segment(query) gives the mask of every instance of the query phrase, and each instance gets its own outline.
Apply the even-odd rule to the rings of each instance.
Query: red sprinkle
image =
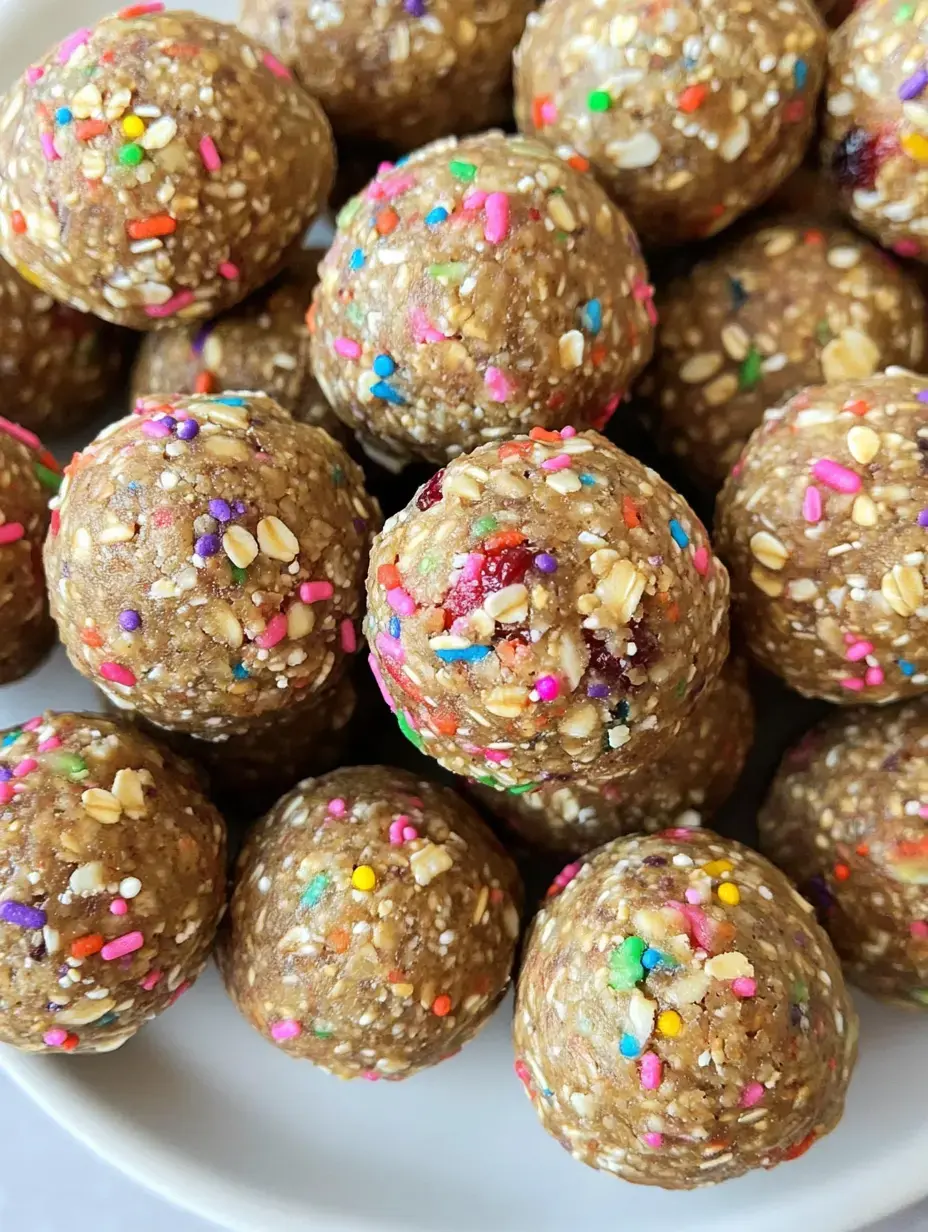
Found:
[[[10,217],[11,227],[14,233],[20,235],[25,234],[27,229],[27,225],[23,214],[18,210],[12,210]]]
[[[11,544],[20,540],[24,537],[25,531],[23,525],[17,522],[12,522],[0,526],[0,546]]]
[[[177,221],[168,214],[159,214],[127,223],[127,233],[131,239],[136,240],[167,236],[174,233],[177,228]]]
[[[130,687],[134,686],[138,681],[131,670],[120,664],[108,661],[101,664],[99,670],[101,676],[108,681]]]
[[[133,18],[163,11],[166,5],[161,0],[147,0],[149,1],[129,6],[121,10],[117,15],[120,20],[130,20]]]
[[[703,84],[694,84],[684,89],[679,96],[677,102],[678,111],[688,114],[693,113],[701,107],[708,94],[708,88]]]

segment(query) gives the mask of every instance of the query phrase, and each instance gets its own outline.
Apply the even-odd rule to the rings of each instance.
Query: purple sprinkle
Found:
[[[535,566],[543,573],[554,573],[557,569],[557,562],[555,557],[548,553],[542,552],[535,556],[534,561]]]
[[[592,683],[587,686],[587,696],[595,698],[605,698],[609,696],[609,688],[606,684],[598,683]]]
[[[177,420],[173,417],[169,415],[165,415],[161,417],[160,422],[168,427],[172,431],[177,427]]]
[[[209,501],[208,506],[209,513],[218,521],[221,523],[229,522],[232,518],[232,510],[228,502],[220,498],[214,498]]]
[[[0,904],[0,918],[13,925],[27,929],[41,929],[47,923],[47,915],[45,911],[12,900],[8,900]]]
[[[364,519],[357,517],[353,519],[353,526],[356,532],[360,535],[365,534],[367,529],[367,524]]]
[[[919,512],[917,519],[918,525],[921,527],[928,527],[928,509],[924,509]]]
[[[197,333],[192,343],[191,348],[194,354],[199,357],[201,355],[207,341],[213,331],[214,325],[211,323],[202,327]]]
[[[136,610],[132,609],[125,609],[119,613],[118,622],[121,628],[128,632],[132,632],[136,630],[140,627],[142,622],[140,613]]]
[[[233,504],[233,511],[236,516],[241,516],[245,514],[246,510],[246,506],[244,502],[240,500],[236,500]]]
[[[219,552],[221,544],[219,536],[212,534],[207,534],[198,538],[195,543],[194,548],[197,555],[204,558],[214,556]]]
[[[918,97],[928,85],[928,73],[924,66],[920,66],[911,76],[901,83],[897,92],[900,100],[909,101]]]
[[[12,771],[9,767],[3,766],[0,769],[0,781],[4,782],[9,781],[12,777]]]
[[[199,433],[199,425],[197,421],[191,418],[182,421],[177,428],[177,434],[179,438],[186,441],[194,439]]]
[[[928,402],[928,389],[920,390],[916,395],[916,399],[920,402],[924,403]]]
[[[421,18],[425,16],[426,8],[424,0],[404,0],[404,8],[407,13],[416,18]]]

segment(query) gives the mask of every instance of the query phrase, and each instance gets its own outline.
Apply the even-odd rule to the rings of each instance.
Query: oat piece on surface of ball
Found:
[[[517,868],[475,812],[452,792],[401,770],[379,766],[346,768],[301,784],[285,797],[250,834],[239,860],[228,922],[218,957],[229,994],[250,1024],[292,1056],[306,1059],[343,1078],[402,1079],[453,1054],[482,1028],[508,986],[518,932],[521,889]]]
[[[656,474],[593,431],[577,434],[567,427],[560,433],[542,430],[457,458],[424,485],[410,504],[387,522],[372,551],[368,583],[367,632],[375,673],[406,734],[449,770],[501,788],[528,790],[545,779],[581,776],[597,782],[630,773],[664,751],[688,720],[701,690],[714,681],[728,653],[728,579],[724,567],[713,557],[707,533],[684,500]]]
[[[487,441],[504,439],[534,425],[604,424],[651,353],[654,313],[647,273],[630,226],[592,177],[575,169],[542,144],[495,132],[462,141],[443,140],[416,152],[400,166],[382,172],[341,211],[334,244],[322,263],[314,300],[313,365],[321,386],[337,414],[377,449],[403,459],[414,453],[438,463]]]
[[[733,612],[753,656],[802,694],[842,704],[889,702],[928,690],[928,637],[924,547],[928,516],[928,478],[924,462],[928,445],[928,380],[899,368],[871,378],[809,387],[770,412],[750,440],[718,499],[716,545],[731,572]]]
[[[767,855],[789,874],[819,911],[820,919],[832,938],[849,979],[872,994],[906,1005],[928,1006],[928,790],[928,707],[922,699],[882,711],[858,709],[834,716],[815,728],[784,760],[759,818],[761,843]]]
[[[45,551],[52,611],[73,664],[117,703],[164,727],[208,737],[247,732],[254,721],[317,696],[340,677],[356,648],[369,542],[380,512],[364,488],[360,469],[325,431],[297,422],[264,394],[243,394],[144,399],[140,412],[109,426],[69,466]]]
[[[831,38],[822,156],[843,208],[859,227],[901,256],[928,261],[928,138],[926,134],[928,71],[924,68],[928,44],[928,18],[920,7],[900,0],[865,0]]]
[[[332,411],[313,376],[306,320],[321,251],[303,253],[283,274],[242,303],[211,322],[182,325],[172,329],[153,332],[144,339],[132,372],[131,390],[134,399],[153,393],[215,393],[230,390],[253,389],[265,392],[300,421],[323,428],[344,444],[350,439],[346,429]]]
[[[242,0],[241,28],[271,48],[310,92],[320,100],[338,137],[384,142],[405,152],[442,136],[472,132],[511,120],[511,56],[537,0],[347,0],[338,6],[296,0]]]
[[[105,1052],[118,1047],[179,997],[204,969],[225,902],[225,826],[221,816],[201,792],[193,768],[129,725],[92,714],[48,712],[2,734],[0,757],[0,1041],[28,1051]]]
[[[24,73],[5,98],[0,121],[0,251],[18,269],[55,298],[116,323],[139,329],[212,316],[244,298],[278,270],[288,249],[324,205],[333,177],[334,146],[324,112],[271,53],[232,27],[189,12],[162,12],[163,5],[135,6],[74,33]]]
[[[664,447],[680,458],[693,478],[708,490],[719,488],[766,409],[807,385],[872,375],[894,364],[917,368],[924,358],[926,302],[916,283],[881,252],[853,232],[806,219],[766,221],[671,283],[656,303],[661,323],[657,356],[642,387],[648,404],[647,412]]]
[[[838,1124],[856,1055],[857,1019],[834,950],[810,907],[771,863],[744,846],[704,830],[671,829],[656,835],[616,839],[565,871],[531,926],[518,983],[514,1023],[516,1069],[544,1127],[579,1161],[632,1182],[682,1190],[708,1185],[797,1157]]]
[[[550,0],[530,19],[515,56],[516,115],[521,131],[543,138],[557,149],[585,156],[646,244],[677,244],[715,233],[764,200],[799,165],[813,129],[817,96],[825,73],[826,29],[808,0],[790,0],[734,5],[728,0],[676,0],[657,6],[635,0],[606,0],[594,7],[582,0]]]
[[[478,800],[532,847],[579,855],[609,840],[638,831],[651,832],[671,826],[698,826],[710,818],[731,793],[742,770],[754,738],[754,712],[744,660],[729,658],[715,682],[705,687],[689,718],[664,754],[626,777],[596,785],[580,781],[545,784],[535,791],[516,795],[479,786],[474,789]]]

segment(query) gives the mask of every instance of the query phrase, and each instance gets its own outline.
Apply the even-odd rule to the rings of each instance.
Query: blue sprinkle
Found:
[[[128,483],[127,488],[130,492],[136,493],[141,490],[141,484],[137,481],[133,480]]]
[[[8,734],[3,738],[1,747],[7,747],[16,741],[21,733],[18,731]]]
[[[238,680],[244,680],[248,678],[250,674],[243,663],[239,662],[233,666],[232,671],[233,676]]]
[[[579,480],[582,485],[587,486],[591,486],[596,483],[595,476],[585,472],[579,475]]]
[[[371,392],[374,397],[382,399],[395,405],[403,406],[407,405],[406,400],[385,381],[381,380],[372,385]]]
[[[71,122],[73,114],[69,108],[65,107],[60,107],[55,114],[57,123],[61,125],[65,125]]]
[[[353,270],[361,269],[364,264],[365,259],[364,254],[361,248],[356,248],[351,254],[349,261],[349,268]]]
[[[91,1024],[95,1027],[104,1027],[110,1025],[118,1020],[118,1014],[112,1011],[109,1011]]]
[[[653,970],[661,964],[663,956],[661,952],[651,947],[644,951],[641,957],[641,964],[648,970]]]
[[[690,541],[689,537],[677,519],[671,519],[669,525],[670,532],[672,537],[679,547],[684,548],[688,546]]]
[[[915,674],[917,669],[915,664],[906,660],[898,660],[898,667],[905,677],[910,677]]]
[[[214,397],[210,401],[223,405],[234,407],[241,407],[246,405],[246,399],[240,397],[228,396]]]
[[[616,708],[617,717],[622,720],[627,719],[630,709],[628,701],[623,699],[618,704]]]
[[[542,1095],[546,1098],[552,1098],[554,1094],[553,1090],[546,1087],[542,1089]]]
[[[393,615],[390,620],[388,628],[389,635],[394,638],[399,638],[401,630],[401,626],[399,618]]]
[[[683,65],[685,69],[690,70],[696,67],[698,63],[698,59],[686,55],[683,59]]]
[[[394,165],[395,168],[399,168],[405,165],[408,161],[410,156],[406,154],[395,160]]]
[[[742,283],[739,279],[729,277],[729,289],[731,294],[733,307],[736,310],[743,306],[747,301],[749,297]]]
[[[593,334],[597,334],[600,330],[602,326],[602,311],[599,299],[592,299],[579,307],[582,326]]]
[[[794,68],[794,82],[797,89],[802,90],[806,84],[808,73],[808,68],[806,62],[801,59],[797,59]]]
[[[396,365],[392,357],[386,354],[380,354],[375,357],[373,364],[373,370],[378,377],[385,378],[391,376],[395,371]]]
[[[446,221],[449,215],[447,210],[441,206],[437,206],[430,211],[425,217],[425,223],[430,226],[436,226]]]
[[[619,1045],[619,1050],[622,1056],[629,1058],[635,1058],[641,1053],[641,1046],[638,1040],[630,1034],[624,1034],[621,1039]]]
[[[492,648],[488,646],[474,645],[460,649],[442,649],[435,652],[440,659],[444,662],[462,661],[467,662],[478,662],[491,654]]]

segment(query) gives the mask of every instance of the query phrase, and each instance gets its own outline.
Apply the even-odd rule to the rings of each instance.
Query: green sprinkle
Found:
[[[801,980],[797,980],[793,985],[791,992],[794,1000],[799,1003],[804,1003],[808,1001],[809,995],[809,990],[807,984]]]
[[[35,474],[42,485],[54,492],[58,492],[64,477],[40,463],[35,463],[34,468]]]
[[[435,558],[425,554],[420,560],[418,566],[418,571],[422,574],[429,574],[435,567],[436,563]]]
[[[681,679],[676,686],[675,691],[677,697],[681,698],[685,695],[687,686],[685,679]]]
[[[647,948],[646,941],[637,937],[628,937],[620,945],[612,950],[609,957],[610,977],[608,982],[611,988],[618,991],[632,990],[644,977],[645,973],[641,958]]]
[[[518,796],[535,790],[540,786],[540,782],[530,782],[525,784],[513,786],[507,789],[510,794]]]
[[[894,22],[900,24],[911,19],[915,11],[915,6],[906,2],[898,8],[894,16]]]
[[[13,729],[4,736],[2,740],[2,747],[5,748],[16,742],[16,741],[22,734],[21,729]]]
[[[467,183],[471,182],[476,178],[477,172],[477,166],[471,163],[459,160],[452,160],[449,164],[449,169],[452,175],[457,179]]]
[[[337,226],[341,227],[348,224],[356,215],[360,209],[362,204],[362,199],[360,195],[350,198],[338,213],[336,221]]]
[[[52,769],[56,773],[64,775],[73,781],[80,781],[87,777],[89,772],[85,761],[77,754],[63,752],[55,755],[51,762]]]
[[[739,388],[743,390],[750,390],[760,381],[762,358],[758,350],[752,346],[740,367],[739,374]]]
[[[144,160],[144,152],[141,146],[135,143],[130,143],[120,148],[118,155],[119,162],[125,166],[137,166]]]
[[[449,262],[451,263],[433,264],[428,267],[429,276],[446,285],[460,285],[469,272],[469,265],[463,262]]]
[[[590,111],[598,113],[603,113],[611,109],[612,101],[608,92],[603,90],[597,90],[590,93],[587,100],[588,107]]]
[[[474,537],[481,538],[495,531],[498,527],[498,522],[496,518],[490,514],[474,521],[471,527],[471,532]]]
[[[91,1024],[95,1027],[104,1027],[110,1025],[118,1020],[118,1014],[112,1011],[108,1011],[103,1015]]]
[[[234,565],[230,567],[232,576],[234,582],[239,585],[243,585],[247,577],[247,569]]]
[[[912,989],[910,995],[913,1000],[922,1005],[928,1005],[928,988]]]
[[[334,466],[332,473],[332,479],[333,485],[337,487],[342,485],[344,482],[344,470],[339,466]]]
[[[305,907],[311,908],[316,906],[322,897],[330,879],[328,873],[320,872],[314,876],[301,896],[300,904]]]
[[[397,713],[397,722],[402,733],[420,752],[424,750],[424,745],[421,737],[417,731],[412,727],[404,713]]]
[[[491,776],[477,776],[476,781],[480,784],[498,790],[498,785],[495,779]]]
[[[346,316],[352,323],[359,326],[363,326],[365,322],[365,318],[364,313],[360,306],[353,300],[348,306],[346,310]]]
[[[832,334],[828,321],[823,319],[816,324],[815,331],[816,339],[820,345],[824,346],[831,340]]]
[[[334,1031],[320,1028],[313,1028],[313,1033],[317,1038],[325,1040],[332,1038]]]

